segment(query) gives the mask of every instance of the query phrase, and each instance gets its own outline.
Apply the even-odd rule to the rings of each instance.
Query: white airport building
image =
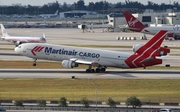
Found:
[[[154,10],[150,9],[146,9],[144,13],[137,14],[133,14],[133,16],[134,16],[143,23],[148,25],[150,26],[154,26],[152,25],[156,26],[169,25],[173,25],[180,24],[180,12],[175,12],[171,10],[173,9],[169,9],[163,12],[154,12]],[[115,13],[116,14],[110,13],[112,14],[107,15],[108,17],[108,21],[110,25],[111,23],[112,27],[113,25],[114,31],[118,31],[120,30],[119,27],[122,27],[127,25],[125,18],[120,12],[119,14]]]

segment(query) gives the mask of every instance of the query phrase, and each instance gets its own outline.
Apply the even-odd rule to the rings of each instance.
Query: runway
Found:
[[[106,79],[180,79],[180,70],[150,70],[124,69],[106,69],[108,70],[104,73],[86,73],[84,69],[0,69],[0,78],[70,78],[73,76],[75,76],[77,78],[92,78],[99,79],[97,78]]]
[[[34,36],[39,36],[44,34],[46,35],[47,43],[54,44],[75,44],[98,45],[107,45],[128,46],[132,46],[136,44],[143,44],[148,40],[140,40],[139,36],[140,37],[144,35],[141,33],[127,33],[123,32],[103,33],[100,31],[103,29],[94,29],[95,33],[82,33],[82,30],[80,30],[76,28],[72,29],[61,28],[47,29],[49,28],[43,29],[32,28],[30,29],[16,29],[12,28],[14,29],[7,29],[7,32],[11,35]],[[133,70],[113,69],[107,69],[107,72],[103,73],[86,73],[85,74],[84,69],[65,69],[55,70],[47,69],[49,70],[41,69],[43,70],[35,69],[29,69],[25,70],[21,69],[16,70],[8,69],[1,69],[0,72],[0,78],[71,78],[71,76],[74,76],[78,78],[118,78],[141,79],[148,78],[157,79],[161,78],[163,79],[165,78],[178,79],[180,78],[178,74],[180,74],[180,71],[160,71],[154,70],[146,71],[142,71],[134,69]],[[7,61],[32,61],[32,59],[24,56],[20,56],[17,54],[12,50],[1,50],[0,53],[0,60]],[[170,56],[162,57],[164,63],[159,66],[166,66],[164,65],[169,64],[172,66],[180,66],[180,54],[179,49],[171,49],[171,54],[175,54],[177,56]],[[103,49],[119,51],[130,53],[132,54],[133,52],[131,48],[97,48],[99,49]],[[164,41],[162,45],[163,46],[167,46],[180,47],[180,41]],[[10,42],[0,41],[0,48],[9,48],[13,49],[16,47],[13,45],[6,45]],[[137,37],[137,40],[116,40],[116,37],[122,37],[120,36],[127,37]],[[152,35],[147,35],[148,39],[152,37]],[[38,65],[38,61],[45,61],[43,60],[38,60],[37,63]]]

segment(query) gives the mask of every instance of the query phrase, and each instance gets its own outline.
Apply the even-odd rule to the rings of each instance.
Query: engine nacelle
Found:
[[[65,68],[69,68],[78,67],[78,64],[71,60],[63,60],[62,62],[62,66]]]
[[[143,46],[141,44],[137,44],[135,45],[134,45],[132,49],[133,51],[134,52],[135,52],[141,47]]]
[[[162,51],[160,51],[160,56],[166,56],[168,54],[166,52]]]
[[[166,47],[161,47],[160,49],[160,53],[159,51],[161,57],[162,56],[166,56],[168,52],[169,53],[170,53],[170,49],[168,47],[167,49],[167,45]]]
[[[23,43],[21,41],[17,41],[14,43],[17,47],[18,46]]]

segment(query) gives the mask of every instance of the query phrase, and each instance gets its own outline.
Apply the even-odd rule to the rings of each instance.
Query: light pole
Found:
[[[96,109],[97,107],[97,92],[98,86],[95,82],[95,81],[90,78],[87,78],[92,81],[95,87],[95,93],[96,105]]]
[[[104,23],[104,8],[105,4],[103,0],[103,25]]]

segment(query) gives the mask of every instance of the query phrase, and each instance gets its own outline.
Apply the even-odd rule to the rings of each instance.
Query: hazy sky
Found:
[[[76,2],[80,0],[0,0],[0,5],[12,5],[14,3],[21,3],[23,5],[29,5],[27,4],[34,5],[42,5],[53,2],[57,1],[62,4],[65,2],[69,4],[74,4],[72,3]],[[144,4],[147,4],[147,1],[152,1],[152,2],[160,4],[161,3],[165,3],[167,4],[171,2],[172,3],[175,1],[176,1],[176,2],[180,0],[130,0],[131,1],[138,1]],[[103,1],[107,1],[111,3],[124,2],[126,1],[124,0],[105,0]],[[99,2],[103,0],[84,0],[86,5],[90,2]]]

